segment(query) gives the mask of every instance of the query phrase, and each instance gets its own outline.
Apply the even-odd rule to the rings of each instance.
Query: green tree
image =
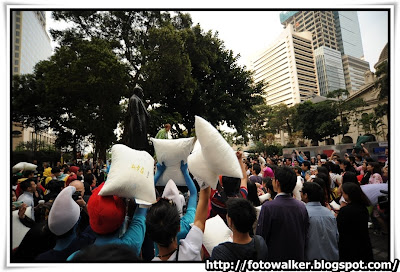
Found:
[[[272,115],[272,107],[266,104],[261,104],[253,106],[253,109],[254,113],[248,115],[248,121],[247,130],[250,134],[251,138],[254,142],[261,141],[262,141],[264,137],[266,138],[269,131],[270,131],[269,126],[269,121]]]
[[[254,86],[250,73],[243,67],[238,66],[237,61],[239,56],[235,56],[231,50],[227,50],[217,34],[210,32],[204,33],[199,25],[193,26],[190,15],[177,12],[173,17],[169,12],[149,11],[110,11],[106,12],[82,11],[61,11],[52,13],[56,20],[63,20],[73,22],[74,26],[63,31],[51,31],[52,35],[62,44],[68,44],[76,37],[92,38],[97,37],[105,38],[113,45],[114,51],[118,54],[128,63],[131,77],[131,87],[138,84],[144,88],[146,102],[152,106],[151,115],[159,118],[151,121],[148,132],[153,136],[164,122],[160,122],[160,117],[164,120],[174,120],[178,136],[191,135],[194,124],[194,115],[201,115],[215,126],[224,121],[231,127],[236,129],[239,134],[246,138],[245,125],[247,115],[253,113],[252,106],[260,103],[261,85]],[[182,130],[177,124],[183,124],[187,131]]]
[[[362,98],[347,100],[346,99],[349,95],[348,91],[344,89],[338,89],[328,93],[327,98],[336,98],[336,100],[327,100],[338,113],[340,124],[339,133],[343,138],[348,131],[350,127],[350,122],[355,120],[357,113],[357,109],[365,105],[365,103]]]
[[[388,62],[384,61],[376,68],[375,75],[377,79],[375,82],[375,88],[379,89],[380,91],[379,95],[379,99],[383,99],[388,98],[389,93],[390,89],[390,85],[388,71]]]
[[[332,104],[326,101],[320,102],[315,104],[310,101],[306,101],[302,103],[295,106],[295,112],[293,120],[295,129],[297,131],[302,131],[305,138],[315,141],[321,141],[327,138],[333,137],[337,135],[340,130],[340,123],[337,119],[338,114],[335,108],[333,108]]]
[[[122,118],[119,103],[126,90],[128,79],[128,71],[126,65],[122,64],[112,51],[108,43],[99,39],[89,40],[75,40],[68,45],[57,48],[55,54],[48,60],[40,62],[35,66],[33,75],[21,78],[15,77],[12,93],[12,104],[15,111],[15,120],[20,116],[30,116],[22,120],[29,125],[37,123],[45,124],[45,127],[50,127],[55,131],[58,138],[56,142],[58,146],[72,146],[75,155],[78,141],[88,136],[95,145],[101,158],[105,159],[105,149],[116,140],[114,132],[118,122]],[[27,100],[28,109],[37,108],[38,112],[25,111],[24,98],[33,101],[33,105],[29,105]],[[30,97],[20,98],[28,93]],[[27,83],[29,84],[21,84],[21,80]]]

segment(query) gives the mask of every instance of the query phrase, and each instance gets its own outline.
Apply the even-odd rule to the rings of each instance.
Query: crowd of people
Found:
[[[166,168],[164,162],[156,162],[154,170],[154,185],[158,201],[149,207],[137,205],[134,200],[115,196],[100,196],[99,192],[107,181],[107,174],[112,166],[111,162],[93,161],[61,163],[56,164],[31,162],[37,166],[36,170],[20,171],[12,175],[12,211],[18,215],[20,223],[29,228],[19,245],[12,249],[11,262],[123,262],[220,260],[225,261],[246,260],[283,261],[288,260],[373,261],[372,247],[368,229],[372,227],[377,235],[388,235],[388,213],[379,205],[378,197],[388,190],[388,161],[384,164],[374,161],[367,150],[364,146],[361,153],[346,154],[342,157],[335,152],[328,156],[324,153],[308,159],[304,153],[294,150],[292,158],[266,154],[244,157],[243,152],[235,152],[244,178],[220,176],[215,190],[206,185],[200,187],[189,171],[187,164],[182,161],[181,170],[187,186],[179,188],[185,200],[182,205],[172,198],[163,197],[162,189],[156,185]],[[210,253],[204,246],[203,239],[208,219],[219,216],[232,232],[231,239],[214,246]]]

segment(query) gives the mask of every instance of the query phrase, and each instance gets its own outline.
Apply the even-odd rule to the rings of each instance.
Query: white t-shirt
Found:
[[[193,225],[185,239],[180,239],[179,253],[177,261],[201,261],[201,251],[203,239],[203,233],[197,226]],[[177,252],[176,250],[170,257],[167,261],[175,261]],[[161,261],[160,257],[154,257],[152,261]]]

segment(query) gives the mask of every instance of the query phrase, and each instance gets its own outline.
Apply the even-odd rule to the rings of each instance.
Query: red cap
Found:
[[[89,217],[89,221],[90,225],[94,232],[101,234],[107,234],[111,233],[115,231],[123,224],[125,217],[125,204],[122,198],[115,196],[102,196],[98,195],[104,184],[104,181],[103,183],[94,190],[93,190],[88,202],[87,206]]]
[[[75,173],[76,175],[77,173],[79,169],[80,168],[76,166],[72,166],[68,169],[70,169],[70,171]]]
[[[66,186],[70,186],[69,185],[72,181],[77,180],[77,175],[73,174],[74,175],[70,175],[67,179],[66,182]]]

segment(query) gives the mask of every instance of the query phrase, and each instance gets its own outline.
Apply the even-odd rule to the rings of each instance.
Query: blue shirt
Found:
[[[324,207],[318,202],[309,202],[306,204],[306,208],[309,215],[309,224],[308,237],[306,247],[306,260],[312,260],[316,259],[319,260],[323,259],[329,261],[339,261],[339,253],[338,246],[339,236],[336,219],[335,217],[328,208]]]

